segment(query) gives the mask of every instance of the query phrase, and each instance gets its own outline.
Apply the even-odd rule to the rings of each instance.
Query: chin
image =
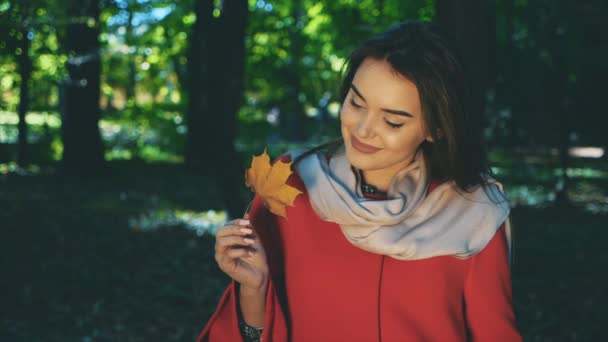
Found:
[[[376,155],[377,153],[372,155],[363,153],[356,150],[349,145],[347,145],[345,150],[346,152],[346,156],[351,165],[358,169],[363,170],[372,170],[378,168],[378,159]]]

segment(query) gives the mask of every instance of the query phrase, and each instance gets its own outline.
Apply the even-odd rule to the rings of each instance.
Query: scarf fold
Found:
[[[312,207],[321,220],[337,223],[348,241],[355,246],[373,253],[386,255],[401,260],[414,260],[446,255],[464,259],[476,254],[487,245],[503,222],[506,226],[509,264],[511,260],[511,231],[509,217],[510,207],[504,195],[502,184],[492,179],[488,179],[488,185],[479,186],[471,193],[459,192],[455,183],[451,181],[442,183],[427,195],[429,180],[423,153],[420,149],[411,164],[398,172],[391,181],[386,200],[364,198],[360,190],[360,179],[353,171],[342,144],[329,161],[319,152],[308,155],[297,163],[295,167],[307,190]],[[291,151],[291,160],[295,160],[303,151]]]

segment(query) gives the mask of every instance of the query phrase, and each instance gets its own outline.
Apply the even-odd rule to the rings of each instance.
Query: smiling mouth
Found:
[[[363,153],[374,153],[380,150],[382,149],[369,145],[363,143],[358,140],[355,136],[351,135],[351,143],[352,147],[359,151]]]

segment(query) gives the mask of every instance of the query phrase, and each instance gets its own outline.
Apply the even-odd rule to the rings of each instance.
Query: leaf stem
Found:
[[[243,216],[244,219],[249,219],[249,212],[254,201],[254,199],[252,199],[246,208],[244,213]]]

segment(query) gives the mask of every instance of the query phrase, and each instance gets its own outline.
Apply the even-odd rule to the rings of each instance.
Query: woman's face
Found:
[[[341,120],[341,130],[348,159],[353,166],[364,171],[386,170],[391,176],[412,162],[417,149],[426,137],[423,131],[421,107],[417,88],[414,83],[406,79],[393,70],[389,63],[383,60],[367,58],[357,70],[348,93],[343,104],[340,116]],[[372,145],[368,150],[360,144]]]

